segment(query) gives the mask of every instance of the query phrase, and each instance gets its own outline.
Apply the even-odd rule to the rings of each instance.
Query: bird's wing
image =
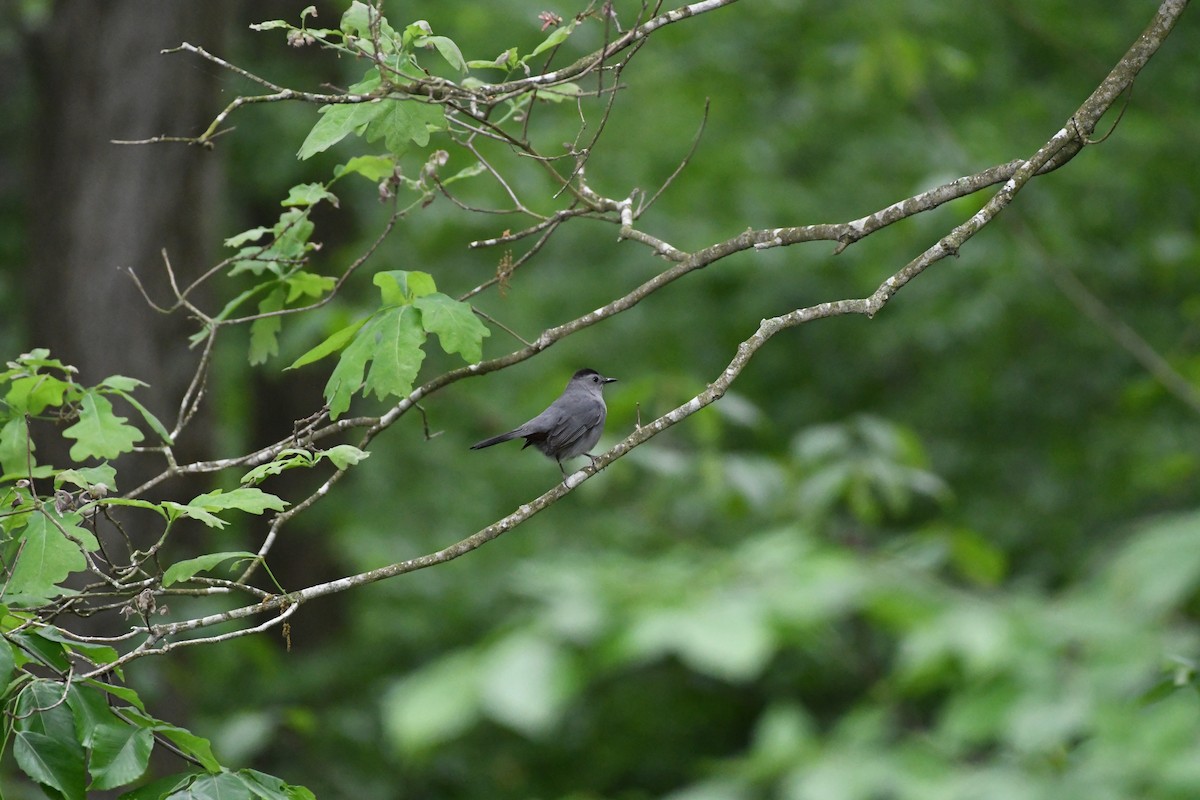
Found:
[[[603,405],[598,404],[585,412],[569,416],[562,415],[547,433],[547,442],[557,451],[567,451],[590,431],[603,421],[605,414],[605,409]]]

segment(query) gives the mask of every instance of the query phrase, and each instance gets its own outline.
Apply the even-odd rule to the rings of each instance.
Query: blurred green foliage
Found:
[[[1200,377],[1200,137],[1198,32],[1187,16],[1140,78],[1113,136],[1028,187],[992,227],[910,285],[874,320],[834,318],[781,335],[760,353],[726,398],[623,459],[552,508],[465,559],[305,606],[292,621],[288,646],[271,634],[141,661],[128,675],[148,704],[176,704],[228,765],[259,768],[327,797],[798,798],[1191,798],[1200,794],[1197,591],[1200,581],[1200,419],[1056,288],[1051,270],[1069,270],[1193,385]],[[1081,16],[1076,3],[1021,0],[991,4],[758,0],[665,28],[634,58],[587,172],[590,183],[611,196],[656,189],[685,155],[709,101],[711,110],[695,156],[640,225],[683,248],[698,248],[751,227],[845,221],[982,167],[1031,153],[1065,121],[1147,23],[1148,6],[1128,4]],[[526,451],[466,452],[471,441],[533,415],[581,365],[615,375],[606,443],[703,389],[762,318],[821,301],[863,295],[984,201],[974,196],[886,229],[832,258],[828,243],[742,254],[722,261],[517,367],[453,386],[425,403],[433,439],[412,416],[374,441],[371,458],[286,529],[276,572],[289,589],[430,552],[477,530],[556,482],[557,469]],[[597,307],[658,272],[662,262],[606,227],[579,220],[560,229],[535,259],[473,304],[527,337]],[[266,436],[252,422],[261,391],[297,417],[321,406],[320,383],[285,382],[275,372],[378,306],[377,288],[365,279],[309,318],[286,322],[254,378],[244,362],[250,332],[221,343],[211,391],[220,414],[219,455],[243,452]],[[295,157],[319,113],[309,106],[274,106],[247,116],[219,145],[230,153],[230,234],[273,222],[290,185],[330,179],[334,166],[372,149],[345,140],[301,163]],[[510,218],[470,214],[441,199],[409,217],[378,249],[369,269],[427,271],[446,295],[457,296],[495,275],[502,254],[465,246],[512,226]],[[471,60],[533,50],[546,35],[526,2],[388,4],[396,27],[423,17]],[[358,82],[362,66],[286,45],[273,32],[238,34],[230,61],[305,85]],[[330,276],[363,251],[387,216],[363,181],[315,222]],[[257,549],[262,527],[245,526],[196,539],[197,551]],[[574,135],[570,106],[533,117],[540,139]],[[598,25],[580,25],[557,59],[565,64],[601,43]],[[533,164],[513,178],[523,195],[549,194]],[[471,203],[497,202],[501,193],[477,178],[462,189]],[[494,327],[483,354],[494,358],[517,344]],[[422,376],[453,367],[456,359],[430,351]],[[217,608],[215,602],[180,600],[175,615]],[[622,24],[632,25],[638,4],[615,2]],[[332,26],[342,8],[322,3],[319,20]],[[429,155],[414,147],[411,174]]]

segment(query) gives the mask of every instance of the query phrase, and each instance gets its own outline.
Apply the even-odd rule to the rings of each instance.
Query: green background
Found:
[[[136,662],[128,676],[153,710],[211,739],[224,763],[257,768],[330,797],[815,798],[1190,798],[1200,793],[1200,710],[1192,683],[1200,645],[1196,589],[1200,582],[1200,416],[1131,355],[1119,338],[1131,329],[1194,388],[1199,372],[1200,35],[1188,14],[1138,80],[1115,132],[1058,171],[1032,181],[994,224],[908,286],[875,318],[828,319],[780,334],[759,353],[725,399],[643,446],[525,525],[456,562],[315,602],[292,618],[289,647],[273,633]],[[638,226],[688,251],[753,228],[848,221],[961,175],[1033,153],[1090,93],[1150,19],[1151,5],[1129,3],[1082,12],[1076,3],[777,2],[743,2],[663,29],[634,58],[586,174],[602,195],[656,190],[686,154],[709,102],[708,122],[690,163]],[[614,376],[605,446],[704,389],[763,318],[822,301],[863,296],[986,201],[987,191],[885,229],[834,257],[830,242],[744,253],[720,261],[514,368],[456,384],[426,401],[432,440],[412,414],[374,441],[371,458],[286,529],[272,556],[278,578],[290,590],[433,551],[472,533],[555,484],[556,465],[513,445],[469,453],[470,442],[514,426],[542,409],[580,366]],[[279,369],[376,302],[367,272],[321,313],[285,323],[279,358],[250,371],[244,330],[226,337],[217,358],[206,448],[222,457],[272,441],[320,406],[325,365],[282,375]],[[602,305],[664,269],[664,263],[602,222],[573,221],[509,281],[472,302],[527,338]],[[217,228],[209,243],[274,219],[288,188],[372,148],[355,139],[303,163],[294,157],[317,111],[292,103],[241,110],[216,148],[224,180],[218,206],[194,209]],[[44,102],[28,68],[10,74],[14,114],[1,125],[9,177],[0,182],[0,330],[10,354],[37,345],[23,299],[36,242],[24,196],[41,171],[28,133]],[[442,292],[457,296],[494,274],[500,252],[466,247],[521,222],[465,212],[442,199],[404,220],[366,268],[430,271]],[[542,41],[535,7],[517,2],[388,4],[393,26],[421,18],[477,60]],[[348,85],[361,67],[245,29],[244,22],[297,15],[301,3],[232,12],[222,57],[291,86]],[[319,267],[334,275],[374,237],[386,213],[364,181],[318,222]],[[258,546],[263,524],[177,541],[180,556]],[[578,119],[567,104],[537,109],[535,135],[551,144],[573,136]],[[220,98],[202,100],[206,118],[250,85],[188,55],[169,56],[216,75]],[[512,181],[539,211],[555,207],[537,170],[518,163]],[[27,36],[53,29],[62,8],[29,4],[19,11]],[[600,27],[585,23],[557,58],[565,64],[600,44]],[[5,797],[28,796],[8,762],[0,776]],[[494,326],[486,358],[520,346]],[[502,198],[479,178],[463,192],[480,203]],[[21,64],[22,33],[2,38],[5,60]],[[276,484],[273,491],[299,499],[312,476]],[[1097,322],[1081,306],[1079,285],[1106,310]],[[449,357],[430,354],[422,376],[455,366]],[[319,23],[333,26],[341,9],[321,5]],[[212,309],[239,289],[213,285]],[[617,3],[622,24],[632,24],[638,7]],[[180,601],[171,618],[204,610]]]

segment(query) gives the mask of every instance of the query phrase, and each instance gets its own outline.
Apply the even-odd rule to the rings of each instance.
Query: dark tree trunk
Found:
[[[55,4],[51,21],[29,44],[37,94],[34,157],[28,176],[31,218],[28,273],[25,277],[33,346],[49,347],[53,355],[80,368],[80,381],[91,384],[111,374],[124,374],[150,383],[142,400],[169,425],[197,357],[182,346],[187,320],[181,315],[162,316],[149,307],[124,269],[133,267],[158,303],[171,300],[160,254],[165,248],[182,280],[199,273],[213,256],[221,179],[218,153],[178,144],[114,145],[112,139],[141,139],[160,134],[193,135],[204,129],[216,111],[218,70],[186,54],[162,55],[159,51],[187,40],[216,50],[234,8],[232,1],[154,2],[65,0]]]

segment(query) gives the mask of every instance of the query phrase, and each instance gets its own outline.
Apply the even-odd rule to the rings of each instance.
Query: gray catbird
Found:
[[[547,456],[557,461],[564,475],[563,460],[586,454],[594,462],[595,457],[588,452],[598,441],[602,433],[606,417],[606,407],[602,394],[603,386],[617,379],[602,376],[593,369],[581,369],[573,375],[561,396],[540,414],[514,430],[481,441],[471,446],[472,450],[482,449],[506,441],[522,437],[526,440],[523,448],[532,445]]]

